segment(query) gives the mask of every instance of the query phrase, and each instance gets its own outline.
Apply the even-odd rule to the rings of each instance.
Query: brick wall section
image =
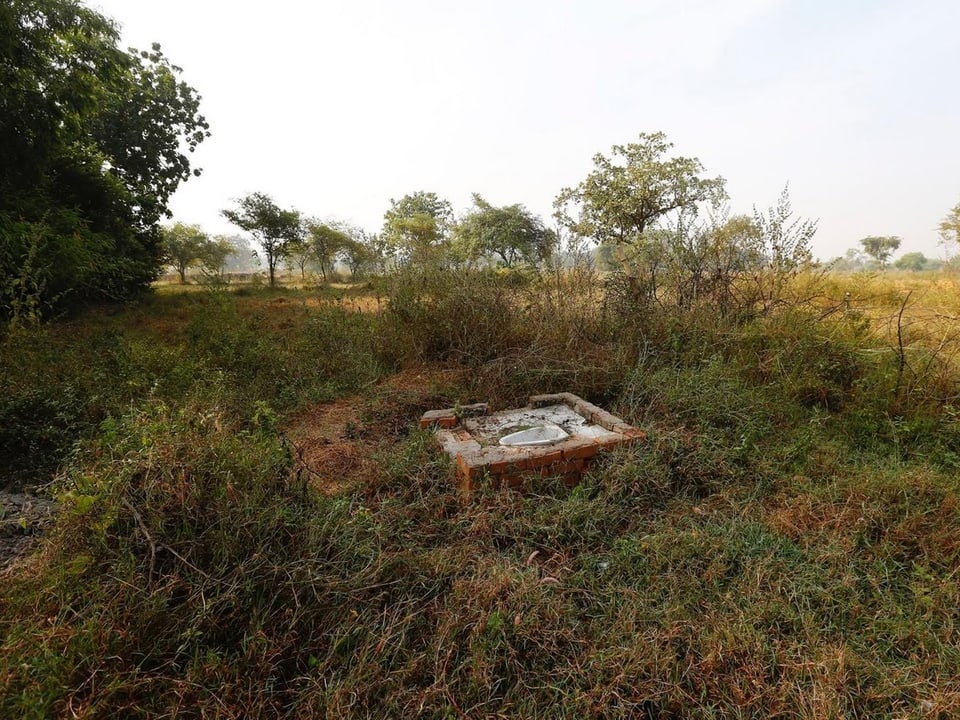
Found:
[[[585,470],[598,455],[621,446],[644,440],[646,436],[644,432],[626,423],[619,418],[571,393],[531,396],[529,407],[538,408],[564,404],[592,423],[616,435],[599,438],[575,436],[550,446],[514,448],[498,446],[482,447],[460,423],[460,418],[481,416],[487,414],[487,404],[479,404],[426,412],[420,420],[421,428],[435,427],[437,439],[441,446],[455,461],[461,488],[468,495],[483,483],[520,489],[529,477],[561,477],[568,484],[577,484]]]
[[[476,417],[486,415],[488,407],[486,403],[478,403],[476,404],[466,405],[456,408],[428,411],[420,418],[420,428],[424,429],[434,426],[442,428],[451,428],[456,427],[459,423],[461,418]]]

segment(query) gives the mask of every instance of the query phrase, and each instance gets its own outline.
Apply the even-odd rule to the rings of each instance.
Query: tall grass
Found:
[[[91,414],[79,403],[80,428],[65,423],[58,491],[66,509],[39,554],[0,583],[0,715],[16,717],[175,717],[948,718],[960,715],[960,516],[958,391],[954,341],[913,320],[931,308],[893,291],[878,309],[844,302],[844,282],[829,279],[813,294],[809,285],[775,312],[720,321],[701,306],[648,316],[613,302],[591,270],[518,278],[487,273],[420,275],[385,290],[384,312],[361,314],[296,293],[157,299],[151,308],[72,326],[70,332],[93,341],[46,350],[56,332],[17,352],[33,377],[72,383],[79,397],[95,396],[94,370],[122,379]],[[488,490],[464,500],[430,434],[413,427],[422,402],[482,399],[512,405],[529,392],[566,389],[599,400],[648,431],[649,443],[616,452],[572,490],[549,478],[533,482],[524,493]],[[367,459],[363,480],[333,492],[313,486],[314,474],[281,431],[288,411],[350,393],[358,418],[347,434]],[[448,387],[373,386],[389,369],[440,361],[462,372]],[[37,391],[21,372],[16,392]],[[890,335],[891,311],[902,332]]]
[[[0,489],[43,482],[66,460],[75,441],[96,436],[100,422],[119,416],[146,398],[177,404],[192,396],[208,394],[237,417],[249,417],[257,403],[265,404],[282,413],[306,402],[333,399],[372,382],[383,373],[385,365],[377,344],[377,317],[349,312],[338,304],[309,302],[310,295],[281,292],[248,294],[198,293],[158,296],[126,312],[104,311],[76,321],[41,327],[29,333],[11,332],[0,338],[0,469]]]

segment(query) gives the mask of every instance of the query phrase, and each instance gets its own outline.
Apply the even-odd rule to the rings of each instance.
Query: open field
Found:
[[[0,484],[12,491],[44,485],[62,509],[32,554],[0,574],[0,717],[133,717],[952,718],[960,714],[960,280],[948,274],[800,277],[774,312],[720,318],[707,307],[632,307],[586,268],[562,274],[517,277],[489,272],[425,274],[332,288],[159,289],[140,304],[96,310],[37,329],[9,331],[0,341]],[[499,409],[523,404],[530,393],[575,392],[647,431],[648,443],[614,453],[573,489],[546,478],[521,493],[490,488],[466,499],[455,486],[453,468],[416,421],[424,410],[484,400]]]

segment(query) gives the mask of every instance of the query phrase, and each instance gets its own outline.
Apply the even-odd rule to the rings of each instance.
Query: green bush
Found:
[[[48,386],[0,395],[0,467],[5,468],[0,474],[0,489],[18,489],[25,484],[47,482],[66,458],[78,438],[90,427],[89,420],[84,411],[84,402],[72,385],[55,387]]]
[[[515,316],[519,311],[507,282],[498,274],[428,266],[408,268],[393,278],[386,318],[387,344],[400,359],[426,361],[454,358],[470,363],[483,362],[512,351],[523,344],[517,334]]]
[[[376,550],[368,524],[353,522],[350,503],[315,495],[293,471],[290,449],[277,439],[263,413],[248,424],[263,428],[237,433],[215,410],[190,406],[178,412],[159,404],[103,425],[101,436],[61,480],[60,500],[65,509],[45,556],[42,575],[30,575],[4,590],[2,598],[4,672],[0,674],[0,710],[5,717],[48,717],[81,707],[88,715],[156,715],[187,701],[214,708],[243,707],[251,701],[244,678],[256,671],[268,688],[250,709],[277,712],[283,707],[283,685],[308,669],[307,657],[296,648],[321,641],[310,636],[319,619],[343,603],[336,579],[369,575]],[[13,620],[37,610],[50,615],[53,625],[29,627]],[[90,681],[103,673],[105,684]]]

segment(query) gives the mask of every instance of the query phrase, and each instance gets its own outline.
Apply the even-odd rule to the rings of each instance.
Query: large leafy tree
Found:
[[[205,258],[210,241],[207,236],[198,225],[193,225],[177,222],[171,226],[162,228],[162,245],[164,261],[177,272],[181,284],[186,284],[186,272],[190,267],[201,264]]]
[[[342,226],[349,238],[349,242],[341,248],[338,256],[347,266],[354,280],[370,273],[384,273],[393,258],[392,248],[384,239],[381,234],[373,233],[368,233],[360,227],[350,224],[346,224]]]
[[[705,177],[703,164],[697,159],[670,155],[672,147],[662,132],[650,134],[641,133],[636,143],[612,146],[610,155],[596,154],[593,159],[594,169],[575,187],[563,189],[554,202],[555,216],[560,226],[573,237],[589,238],[599,243],[613,246],[612,253],[623,271],[624,290],[631,306],[658,302],[664,271],[672,264],[675,269],[689,265],[692,257],[699,267],[704,236],[695,221],[703,205],[717,210],[726,196],[723,179]],[[686,294],[684,290],[677,295],[685,303]]]
[[[342,221],[337,223],[337,228],[345,234],[346,242],[339,248],[336,257],[346,265],[350,273],[352,279],[359,279],[365,274],[382,268],[385,259],[382,242],[377,235],[370,235],[361,227],[350,222]]]
[[[301,235],[294,240],[288,243],[286,257],[287,266],[291,271],[294,267],[299,270],[302,283],[306,281],[306,268],[315,260],[309,243],[302,232]]]
[[[562,190],[555,202],[556,217],[560,223],[577,234],[594,239],[600,243],[609,242],[618,245],[637,244],[645,232],[667,218],[678,214],[695,215],[700,204],[707,203],[716,205],[726,197],[723,178],[704,178],[704,169],[698,158],[670,157],[671,144],[663,133],[641,133],[636,143],[612,146],[610,157],[599,153],[593,157],[594,168],[578,186]]]
[[[165,263],[177,272],[181,285],[187,282],[187,271],[193,267],[199,267],[205,278],[222,279],[225,265],[229,257],[239,252],[232,240],[224,236],[209,237],[198,225],[179,222],[162,228],[162,244]]]
[[[256,192],[237,200],[237,208],[223,210],[222,215],[238,227],[251,234],[263,250],[267,261],[270,286],[275,286],[275,272],[278,263],[288,256],[292,244],[300,242],[302,238],[302,226],[300,213],[293,209],[286,210],[279,207],[268,194]]]
[[[220,235],[209,239],[203,246],[200,259],[201,271],[207,280],[223,281],[225,269],[229,258],[237,253],[237,249],[229,237]]]
[[[34,287],[34,306],[73,303],[86,298],[125,298],[138,291],[155,278],[162,263],[160,219],[167,215],[167,202],[179,183],[195,173],[186,155],[208,135],[206,120],[199,113],[199,95],[179,79],[180,69],[168,62],[157,45],[148,53],[124,52],[117,46],[118,32],[112,21],[74,0],[14,0],[0,5],[0,300],[0,315],[14,315],[10,287]]]
[[[322,278],[326,283],[328,271],[333,267],[337,256],[343,248],[351,242],[351,238],[344,230],[333,223],[325,223],[315,219],[310,219],[305,224],[308,245],[313,259],[315,260],[321,271]]]
[[[449,234],[453,221],[453,212],[451,204],[446,200],[440,198],[433,192],[419,191],[405,196],[399,200],[391,199],[391,206],[385,214],[382,236],[392,247],[398,256],[404,261],[422,262],[442,254],[449,240]]]
[[[520,204],[498,207],[491,205],[478,194],[473,194],[474,207],[456,226],[455,233],[458,240],[464,247],[468,257],[497,256],[505,267],[511,267],[521,262],[532,264],[549,257],[555,241],[555,234],[546,228],[541,218],[533,214]]]
[[[209,134],[205,120],[198,115],[200,98],[192,88],[178,78],[183,69],[171,64],[161,51],[160,45],[155,43],[150,51],[132,52],[127,61],[126,79],[103,98],[96,128],[100,145],[105,149],[116,174],[136,200],[134,216],[139,229],[147,230],[166,214],[168,200],[181,182],[201,173],[192,168],[183,148],[192,153]]]
[[[361,240],[354,238],[350,238],[348,242],[341,248],[338,256],[346,265],[350,273],[352,280],[360,279],[373,263],[374,258],[368,245]]]
[[[931,263],[929,259],[921,252],[908,252],[901,257],[893,264],[896,269],[914,272],[922,271],[930,268],[931,266],[936,267],[936,263]]]
[[[896,236],[871,236],[860,239],[860,241],[865,253],[876,260],[881,270],[885,268],[891,256],[901,246],[901,238]]]

